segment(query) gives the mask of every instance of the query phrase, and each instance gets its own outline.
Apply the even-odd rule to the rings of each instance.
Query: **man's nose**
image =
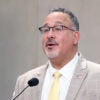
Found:
[[[48,38],[54,38],[55,36],[55,34],[53,30],[52,31],[52,27],[47,34]]]

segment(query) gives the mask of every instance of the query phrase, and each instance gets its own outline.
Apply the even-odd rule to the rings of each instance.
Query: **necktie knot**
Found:
[[[53,74],[53,75],[55,79],[59,79],[61,77],[61,73],[57,71]]]

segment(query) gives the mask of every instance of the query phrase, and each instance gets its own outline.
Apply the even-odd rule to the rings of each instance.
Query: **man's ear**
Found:
[[[79,31],[75,31],[73,32],[74,36],[74,44],[78,44],[78,42],[80,38],[80,32]]]

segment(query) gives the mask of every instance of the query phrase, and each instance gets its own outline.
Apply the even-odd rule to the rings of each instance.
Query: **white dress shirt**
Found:
[[[59,70],[59,71],[62,75],[60,78],[60,99],[58,100],[65,100],[67,94],[70,84],[74,71],[75,68],[78,61],[78,55],[76,52],[76,54],[72,60]],[[52,67],[51,63],[49,61],[49,66],[47,70],[43,85],[42,90],[41,100],[48,100],[49,91],[51,87],[53,80],[53,75],[56,70],[56,69]]]

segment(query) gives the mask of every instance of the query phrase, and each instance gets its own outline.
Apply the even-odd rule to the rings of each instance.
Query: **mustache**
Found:
[[[48,46],[48,44],[54,44],[58,45],[58,41],[52,38],[49,38],[46,43],[46,46]]]

